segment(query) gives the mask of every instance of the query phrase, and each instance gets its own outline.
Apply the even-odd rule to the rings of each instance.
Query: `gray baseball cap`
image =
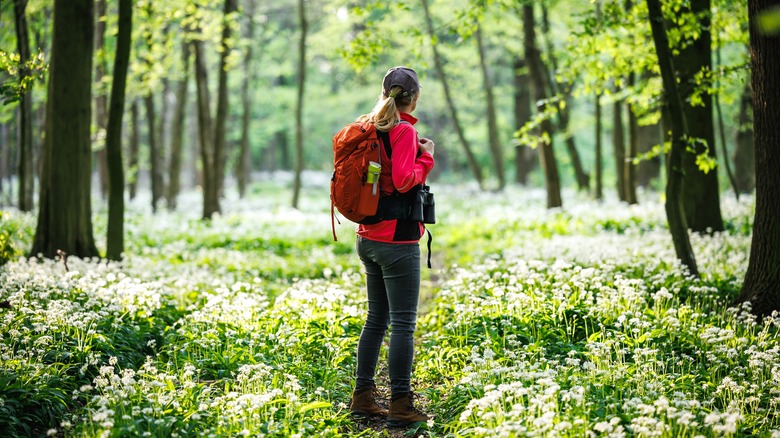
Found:
[[[412,69],[402,66],[398,66],[388,70],[383,80],[383,96],[387,97],[390,93],[390,89],[395,86],[401,87],[402,91],[401,96],[412,96],[418,92],[421,87],[416,72]]]

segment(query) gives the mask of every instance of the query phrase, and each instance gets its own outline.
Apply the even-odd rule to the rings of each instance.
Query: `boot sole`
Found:
[[[350,413],[351,417],[364,419],[381,417],[382,418],[386,418],[386,415],[380,414],[372,414],[364,412],[356,411],[351,411]]]
[[[426,422],[426,420],[422,420],[414,422],[395,419],[387,419],[386,424],[390,427],[406,427],[417,424],[424,423]]]

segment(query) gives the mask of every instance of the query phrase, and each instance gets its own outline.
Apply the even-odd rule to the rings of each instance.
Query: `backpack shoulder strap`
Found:
[[[377,130],[377,135],[383,144],[388,158],[392,158],[392,149],[390,140],[389,131],[383,131]],[[403,124],[407,124],[412,125],[408,121],[402,120],[396,126]]]

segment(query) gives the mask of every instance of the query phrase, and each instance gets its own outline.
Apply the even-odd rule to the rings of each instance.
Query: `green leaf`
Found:
[[[303,406],[299,409],[299,413],[304,414],[312,410],[319,409],[328,408],[333,407],[331,403],[323,401],[314,401],[316,402],[311,402]]]
[[[759,29],[763,34],[774,35],[780,34],[780,6],[776,6],[760,13],[757,18],[758,26]]]

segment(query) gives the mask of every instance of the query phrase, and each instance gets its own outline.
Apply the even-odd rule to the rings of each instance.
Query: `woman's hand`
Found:
[[[428,153],[432,156],[434,156],[435,145],[433,141],[427,138],[420,138],[418,142],[418,146],[419,150],[423,153]]]

